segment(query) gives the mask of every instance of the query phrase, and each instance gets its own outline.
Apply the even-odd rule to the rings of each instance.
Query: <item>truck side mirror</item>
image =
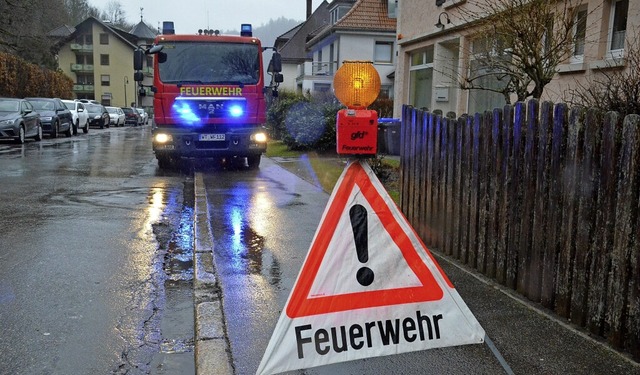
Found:
[[[143,81],[144,77],[144,74],[141,72],[138,71],[134,73],[134,81],[139,82]]]
[[[158,63],[162,64],[162,63],[166,62],[167,58],[167,54],[163,52],[158,52]]]
[[[143,66],[144,56],[145,55],[144,51],[140,48],[139,48],[134,51],[134,59],[133,64],[134,70],[142,70]]]
[[[273,78],[275,83],[282,83],[284,80],[283,74],[279,73],[274,73]]]
[[[271,68],[274,73],[278,73],[282,71],[282,66],[281,55],[276,51],[275,51],[272,56],[271,61]]]

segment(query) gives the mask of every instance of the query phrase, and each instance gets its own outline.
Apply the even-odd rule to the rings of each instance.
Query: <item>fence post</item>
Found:
[[[583,122],[584,110],[580,108],[573,108],[570,112],[566,152],[567,157],[562,177],[562,181],[564,181],[562,230],[561,234],[562,242],[561,251],[558,260],[558,272],[556,288],[556,311],[560,316],[568,317],[570,309],[572,270],[572,263],[575,252],[575,224],[578,204],[577,197],[577,185],[580,180],[580,173],[578,161],[582,148],[581,142],[583,131]]]
[[[453,256],[460,260],[463,246],[467,246],[462,241],[462,230],[466,227],[462,219],[462,212],[463,208],[462,193],[463,169],[462,170],[463,150],[463,138],[464,126],[466,123],[466,118],[465,116],[459,117],[455,123],[455,157],[453,169],[455,170],[454,175],[452,199],[454,202],[452,227],[453,231],[452,238]]]
[[[472,138],[473,116],[467,116],[464,123],[462,124],[463,128],[462,132],[463,138],[462,160],[461,177],[462,182],[461,201],[461,249],[460,260],[467,264],[469,263],[470,241],[469,243],[470,223],[470,196],[471,184]]]
[[[455,215],[454,210],[458,202],[454,192],[454,185],[455,177],[458,172],[455,167],[456,150],[456,132],[458,128],[454,113],[449,112],[447,115],[447,144],[445,153],[447,169],[447,174],[445,186],[446,190],[445,194],[446,198],[446,210],[444,244],[444,252],[450,256],[454,253],[453,247],[455,228],[454,229]]]
[[[598,208],[594,228],[594,236],[590,246],[593,258],[590,267],[590,276],[587,313],[588,317],[587,327],[592,333],[602,336],[604,332],[604,328],[606,307],[609,301],[608,290],[609,276],[611,265],[609,251],[613,246],[613,238],[615,218],[616,180],[616,173],[618,161],[619,143],[618,139],[621,131],[621,118],[617,112],[610,112],[605,115],[603,124],[599,168],[599,187],[596,204]]]
[[[563,217],[562,213],[565,208],[563,201],[563,194],[564,178],[563,173],[565,164],[568,108],[566,104],[557,104],[554,109],[551,148],[549,195],[549,200],[548,207],[550,207],[548,221],[548,231],[545,250],[541,284],[541,295],[540,300],[543,306],[552,309],[554,308],[557,271],[556,266],[561,247],[563,244],[561,237],[561,230],[563,223]]]
[[[434,205],[432,188],[433,182],[433,176],[434,154],[435,145],[434,141],[435,127],[434,123],[437,116],[431,113],[424,119],[426,127],[427,163],[426,174],[424,180],[424,184],[422,187],[425,191],[424,218],[424,222],[427,234],[424,240],[426,241],[429,246],[434,245],[434,236],[433,219]]]
[[[625,333],[625,326],[629,328],[628,333],[634,336],[632,341],[638,342],[638,292],[639,274],[638,263],[639,259],[637,238],[638,224],[638,194],[640,182],[640,118],[636,115],[628,115],[624,118],[620,160],[618,166],[618,184],[616,204],[616,218],[614,242],[611,254],[612,263],[609,286],[609,294],[612,298],[607,316],[607,321],[610,328],[609,341],[616,347],[620,348],[624,345]],[[638,348],[634,348],[637,356]],[[633,301],[630,297],[635,297]]]
[[[592,256],[590,252],[594,229],[595,219],[595,201],[597,194],[599,177],[597,164],[598,160],[596,153],[600,148],[601,129],[602,125],[596,109],[589,109],[586,113],[584,128],[583,151],[578,164],[582,166],[580,182],[578,187],[579,203],[576,220],[576,226],[575,253],[573,263],[573,273],[571,291],[571,305],[570,316],[573,322],[581,327],[586,325],[586,312],[588,293],[589,273]]]
[[[503,118],[501,109],[497,108],[493,110],[491,126],[490,158],[492,165],[493,171],[492,175],[489,212],[493,215],[490,220],[491,224],[488,233],[488,239],[487,246],[492,255],[488,260],[487,267],[487,276],[497,278],[500,274],[504,277],[505,260],[504,251],[503,233],[501,230],[501,226],[506,218],[503,202],[504,186],[504,177],[502,168],[504,156],[503,141]]]
[[[535,188],[535,201],[533,207],[533,221],[531,243],[531,253],[532,259],[530,271],[530,278],[528,288],[528,295],[529,299],[536,302],[540,301],[544,265],[547,246],[548,231],[549,201],[549,191],[550,149],[552,132],[553,114],[553,104],[550,102],[543,102],[541,106],[537,136],[538,140],[537,149]]]
[[[507,192],[507,203],[509,207],[509,216],[510,220],[508,237],[507,254],[508,265],[507,272],[507,286],[516,289],[518,284],[518,276],[521,271],[519,259],[518,255],[521,217],[522,185],[522,180],[521,176],[523,147],[524,138],[522,133],[526,122],[526,108],[525,103],[519,102],[514,105],[514,111],[512,127],[512,135],[510,166],[511,164],[511,184],[510,188]]]

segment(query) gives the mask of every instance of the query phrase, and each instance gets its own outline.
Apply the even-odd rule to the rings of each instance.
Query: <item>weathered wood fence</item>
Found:
[[[632,114],[623,119],[616,113],[600,114],[594,111],[532,100],[481,114],[456,118],[453,112],[444,117],[407,106],[403,107],[401,130],[401,209],[428,246],[455,258],[491,278],[609,341],[615,347],[640,360],[640,225],[640,117]]]

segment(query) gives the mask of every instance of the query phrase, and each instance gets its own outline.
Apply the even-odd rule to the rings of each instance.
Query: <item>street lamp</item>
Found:
[[[128,78],[127,76],[124,76],[124,105],[126,108],[127,104],[127,98],[126,85],[129,83]]]

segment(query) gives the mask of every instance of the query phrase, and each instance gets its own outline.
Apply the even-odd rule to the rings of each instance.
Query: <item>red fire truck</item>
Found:
[[[154,45],[142,46],[134,55],[135,78],[141,89],[144,76],[142,72],[144,55],[152,55],[154,74],[151,90],[154,94],[154,112],[153,149],[160,168],[168,168],[181,158],[212,158],[244,162],[245,158],[248,168],[257,168],[266,149],[267,138],[264,126],[266,119],[266,105],[265,94],[269,91],[276,96],[278,84],[282,81],[280,54],[274,51],[270,65],[271,83],[265,87],[262,54],[264,50],[259,40],[252,36],[251,25],[243,23],[240,36],[221,35],[217,30],[199,30],[197,34],[176,35],[173,26],[173,22],[163,22],[163,33],[155,38]]]

